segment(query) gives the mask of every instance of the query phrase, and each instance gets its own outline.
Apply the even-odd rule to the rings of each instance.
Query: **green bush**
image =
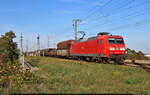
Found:
[[[17,43],[12,40],[17,37],[16,36],[13,32],[14,31],[10,31],[10,32],[5,33],[5,35],[2,35],[0,38],[0,62],[3,63],[7,63],[9,60],[12,64],[17,58],[18,60],[19,50],[17,48]]]
[[[0,76],[1,74],[0,79],[0,91],[1,91],[0,93],[17,93],[21,92],[21,88],[22,88],[26,85],[28,85],[37,84],[41,82],[41,81],[40,77],[33,75],[35,74],[28,71],[24,70],[21,69],[19,64],[17,63],[8,63],[6,64],[0,63]]]
[[[132,49],[127,48],[127,53],[128,59],[133,60],[145,60],[149,59],[145,57],[143,52],[141,51],[136,52],[135,50],[130,50]]]
[[[23,87],[26,87],[24,86],[28,85],[32,86],[34,84],[38,84],[40,83],[42,79],[39,78],[41,77],[35,76],[35,74],[28,71],[22,69],[18,61],[19,51],[17,48],[17,43],[12,40],[16,37],[14,33],[12,32],[14,31],[11,31],[4,34],[6,35],[2,35],[0,38],[0,93],[20,93]]]

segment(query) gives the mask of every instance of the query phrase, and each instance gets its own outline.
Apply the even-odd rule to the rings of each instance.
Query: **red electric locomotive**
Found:
[[[80,40],[74,41],[71,45],[70,52],[70,56],[73,56],[83,58],[95,59],[99,61],[105,62],[109,63],[107,62],[114,62],[118,64],[120,63],[121,63],[121,64],[125,62],[123,62],[126,57],[126,50],[125,43],[122,36],[120,36],[110,35],[109,33],[105,32],[101,33],[99,33],[98,36],[89,38],[86,40]]]
[[[121,63],[122,64],[126,57],[126,50],[125,43],[122,36],[110,35],[109,33],[105,32],[101,33],[100,32],[97,36],[88,38],[89,39],[75,40],[69,40],[61,42],[57,44],[57,49],[49,49],[39,50],[41,51],[41,55],[48,56],[55,56],[71,58],[76,58],[90,60],[95,60],[101,62],[110,63],[108,62],[113,62],[119,64]],[[28,54],[30,54],[29,52]]]

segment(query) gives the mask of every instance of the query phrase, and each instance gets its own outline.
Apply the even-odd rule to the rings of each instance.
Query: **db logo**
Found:
[[[116,50],[119,50],[119,48],[116,48]]]

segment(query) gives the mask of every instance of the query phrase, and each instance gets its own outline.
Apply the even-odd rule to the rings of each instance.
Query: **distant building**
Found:
[[[150,58],[150,53],[146,54],[143,56]]]

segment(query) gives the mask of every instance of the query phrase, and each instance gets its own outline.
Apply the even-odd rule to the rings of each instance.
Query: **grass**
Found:
[[[96,64],[96,63],[80,61],[63,59],[47,57],[26,57],[26,60],[30,62],[35,66],[39,67],[39,71],[36,71],[36,74],[44,79],[43,83],[39,85],[32,85],[31,90],[26,93],[28,93],[32,92],[33,93],[150,93],[150,73],[140,68],[131,67],[115,65],[107,64]],[[26,92],[26,90],[23,91]],[[36,89],[33,88],[35,87]]]

